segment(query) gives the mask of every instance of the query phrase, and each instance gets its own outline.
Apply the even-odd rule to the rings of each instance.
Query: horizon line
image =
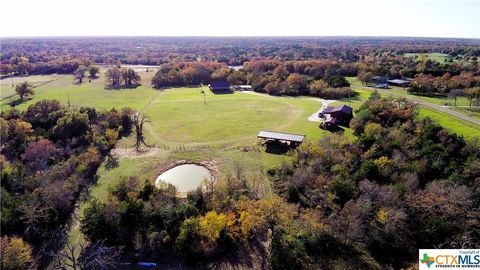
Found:
[[[0,39],[13,39],[56,38],[66,38],[64,39],[73,38],[406,38],[429,39],[455,39],[476,40],[480,41],[480,37],[452,37],[430,36],[404,36],[400,35],[396,36],[392,35],[34,35],[30,36],[0,36]]]

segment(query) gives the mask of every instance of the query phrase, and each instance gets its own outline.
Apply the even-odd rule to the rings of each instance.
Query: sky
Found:
[[[288,0],[150,0],[85,0],[79,1],[57,0],[1,0],[0,37],[49,36],[395,36],[480,38],[480,0]]]

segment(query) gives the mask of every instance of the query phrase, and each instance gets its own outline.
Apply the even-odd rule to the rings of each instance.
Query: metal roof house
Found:
[[[230,91],[231,84],[229,83],[231,82],[222,81],[218,81],[216,82],[212,82],[209,86],[210,90],[215,91]]]
[[[341,105],[341,106],[330,107],[326,107],[321,113],[324,115],[329,115],[332,117],[342,118],[349,118],[348,121],[353,115],[353,109],[349,106],[345,105]]]
[[[324,117],[325,119],[320,125],[320,127],[328,129],[329,128],[334,127],[339,124],[348,124],[351,119],[353,116],[353,110],[350,106],[344,105],[340,105],[342,106],[331,107],[327,107],[321,112],[319,114],[320,117]]]
[[[265,140],[266,142],[271,141],[283,142],[287,143],[291,146],[297,146],[301,144],[304,140],[306,135],[280,132],[268,131],[260,131],[256,137]]]

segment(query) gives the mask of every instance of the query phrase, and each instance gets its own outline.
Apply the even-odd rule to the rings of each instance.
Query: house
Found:
[[[348,124],[351,119],[353,116],[353,109],[350,107],[346,105],[340,105],[342,106],[331,107],[327,107],[319,113],[319,117],[322,117],[326,119],[320,124],[320,127],[327,129],[343,124]]]
[[[394,79],[392,80],[388,80],[388,83],[392,85],[403,87],[408,87],[410,85],[410,81],[408,80],[398,79]]]
[[[250,85],[236,85],[234,86],[235,90],[240,91],[250,91],[252,90],[252,86]]]
[[[230,91],[231,84],[230,83],[230,82],[223,81],[220,81],[216,82],[212,82],[209,86],[210,90],[213,91]]]

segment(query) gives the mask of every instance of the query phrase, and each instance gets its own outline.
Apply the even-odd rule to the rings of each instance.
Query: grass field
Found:
[[[54,99],[58,100],[65,105],[69,102],[74,106],[88,106],[103,109],[109,109],[113,107],[121,107],[128,106],[137,109],[143,108],[151,98],[158,94],[149,86],[151,78],[154,74],[153,72],[145,73],[141,73],[142,79],[142,86],[135,89],[113,90],[105,90],[104,85],[105,81],[104,76],[104,70],[102,70],[99,77],[91,82],[87,79],[80,85],[74,82],[72,75],[51,75],[39,76],[26,77],[17,79],[21,82],[26,81],[32,82],[43,78],[43,82],[34,88],[35,94],[33,98],[15,107],[21,110],[26,108],[31,104],[43,99]],[[7,107],[12,98],[4,98],[3,81],[8,79],[2,80],[2,107]],[[11,86],[4,91],[9,92],[8,96],[15,92]],[[14,95],[13,100],[19,97]]]
[[[465,121],[463,121],[446,113],[438,111],[422,106],[419,109],[419,117],[429,117],[437,122],[444,127],[458,134],[463,136],[467,139],[480,138],[480,127],[472,123]]]
[[[413,58],[417,57],[418,60],[423,54],[427,59],[431,59],[429,60],[434,61],[441,63],[445,63],[448,62],[449,57],[450,59],[449,55],[441,53],[405,53],[404,56]],[[466,64],[470,62],[463,59],[464,58],[458,59],[452,58],[453,62],[458,63]]]
[[[55,81],[67,77],[64,75],[60,75],[55,74],[51,75],[37,75],[22,77],[12,77],[4,78],[0,80],[0,96],[2,100],[16,95],[15,89],[15,85],[24,82],[28,82],[36,88],[44,85],[49,84]],[[68,76],[71,77],[73,76]]]

